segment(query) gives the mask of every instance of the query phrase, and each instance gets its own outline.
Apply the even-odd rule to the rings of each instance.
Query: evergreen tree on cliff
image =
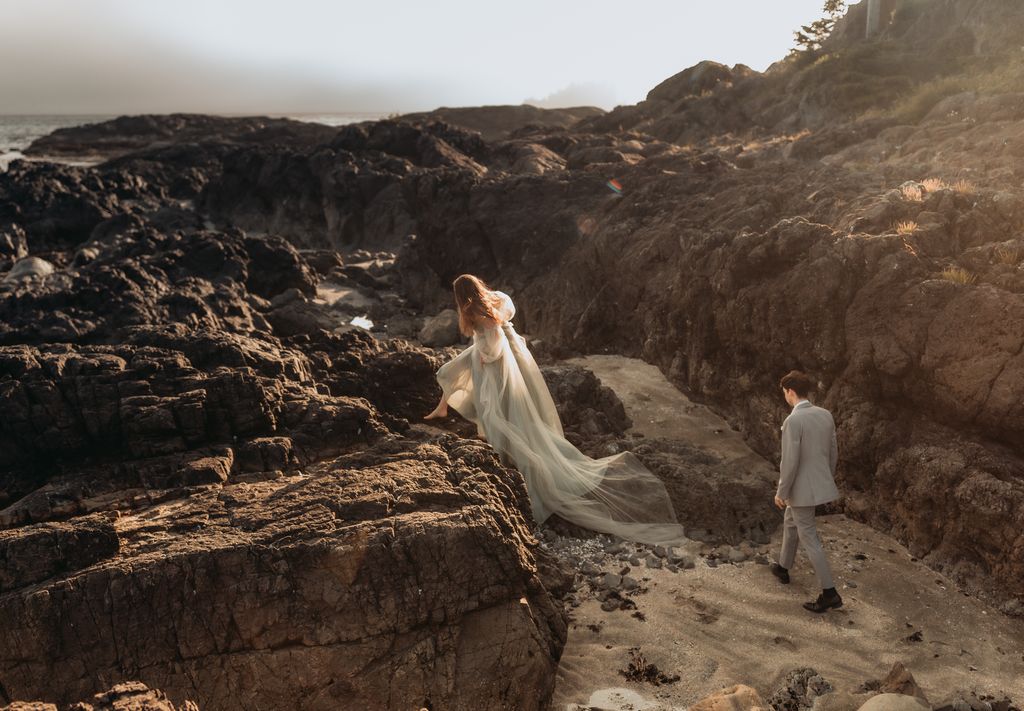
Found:
[[[824,41],[831,33],[837,20],[843,15],[846,9],[846,0],[826,0],[823,7],[824,16],[808,25],[804,25],[794,33],[796,46],[795,51],[811,51],[819,49]]]

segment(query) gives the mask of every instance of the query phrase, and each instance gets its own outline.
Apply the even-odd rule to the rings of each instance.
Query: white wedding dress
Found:
[[[523,340],[510,323],[515,311],[511,298],[501,292],[496,292],[502,299],[499,325],[477,331],[470,346],[438,370],[437,377],[449,405],[474,424],[506,463],[513,463],[525,479],[536,521],[541,524],[553,513],[582,527],[649,544],[680,545],[685,542],[683,527],[676,522],[673,506],[663,483],[629,452],[594,460],[586,456],[565,439],[556,408],[537,365]]]

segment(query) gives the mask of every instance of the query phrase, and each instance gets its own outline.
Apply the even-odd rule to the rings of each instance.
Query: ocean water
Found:
[[[115,115],[0,115],[0,171],[5,170],[10,161],[24,157],[22,151],[35,140],[50,133],[55,129],[100,122],[115,118]],[[383,118],[385,114],[366,112],[353,112],[338,114],[303,114],[291,115],[271,114],[271,116],[290,118],[297,120],[319,123],[330,126],[339,126],[358,122]]]
[[[0,115],[0,170],[5,170],[11,160],[23,157],[21,151],[38,138],[48,134],[55,129],[99,122],[112,118],[114,116],[94,115]]]

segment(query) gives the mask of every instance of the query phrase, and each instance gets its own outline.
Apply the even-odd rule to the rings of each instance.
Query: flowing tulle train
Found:
[[[683,527],[676,522],[673,506],[663,483],[629,452],[592,460],[565,439],[556,408],[539,369],[522,338],[509,323],[515,311],[509,296],[497,292],[503,299],[502,324],[476,332],[471,346],[438,370],[437,377],[449,405],[474,424],[504,460],[512,462],[525,478],[535,519],[542,524],[552,513],[583,527],[643,543],[671,545],[685,542]]]

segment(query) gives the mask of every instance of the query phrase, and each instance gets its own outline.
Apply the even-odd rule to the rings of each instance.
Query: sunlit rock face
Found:
[[[0,534],[1,550],[21,575],[4,583],[0,668],[7,697],[68,701],[92,693],[97,680],[142,679],[177,703],[192,699],[203,709],[296,708],[475,708],[483,698],[494,708],[539,708],[552,689],[554,666],[565,638],[565,624],[536,573],[529,528],[522,512],[526,496],[520,479],[500,466],[486,447],[451,437],[436,443],[396,438],[308,469],[300,476],[198,489],[188,497],[117,516],[81,516],[64,523],[30,525]],[[72,553],[47,569],[31,558],[57,549]]]

